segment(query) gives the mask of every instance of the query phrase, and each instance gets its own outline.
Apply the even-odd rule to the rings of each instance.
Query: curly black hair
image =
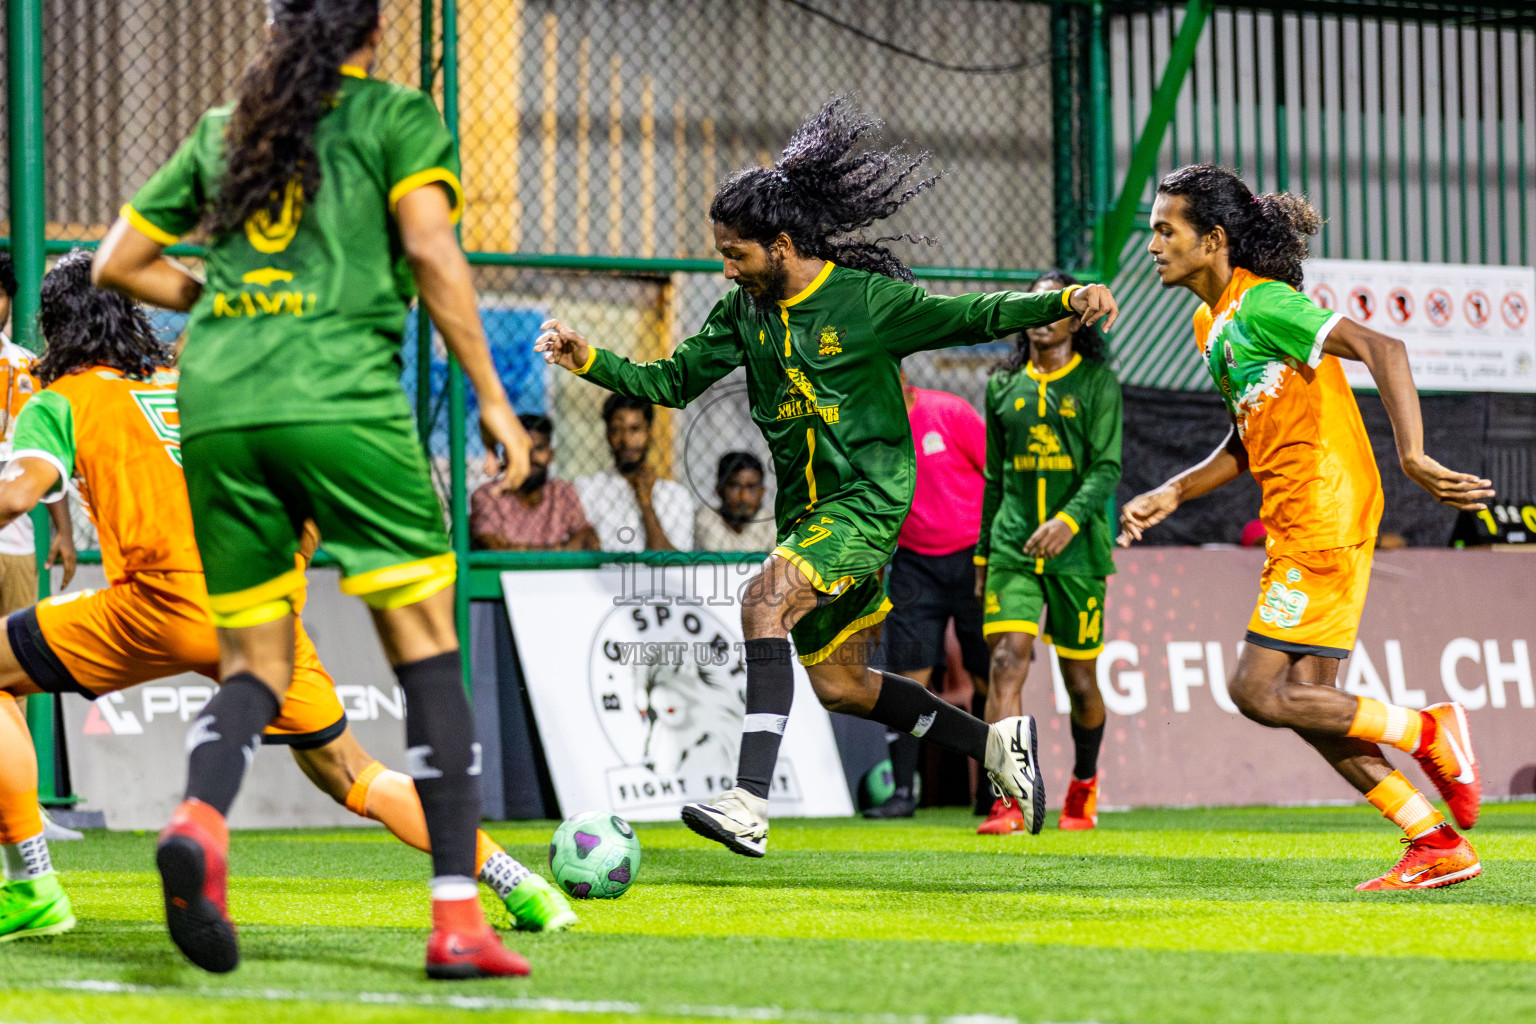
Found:
[[[41,287],[38,325],[47,346],[32,370],[44,387],[63,376],[92,366],[105,365],[118,370],[131,378],[144,379],[173,362],[170,350],[156,335],[143,307],[116,292],[99,289],[91,284],[92,253],[77,248],[63,257],[44,278]]]
[[[883,242],[899,240],[932,244],[933,240],[924,236],[904,235],[865,239],[862,229],[887,218],[935,183],[940,175],[917,177],[932,155],[925,150],[912,154],[899,146],[879,151],[858,150],[862,138],[881,129],[881,121],[856,110],[846,96],[835,96],[793,134],[775,165],[738,170],[718,186],[709,210],[710,219],[729,227],[742,238],[769,245],[781,232],[789,236],[800,255],[911,282],[912,272]]]
[[[268,0],[269,34],[259,54],[245,70],[237,87],[237,101],[226,128],[225,169],[207,218],[208,231],[216,238],[238,231],[250,216],[264,210],[274,222],[280,218],[291,187],[297,186],[299,200],[313,201],[321,186],[321,170],[313,142],[315,127],[331,108],[342,81],[341,65],[346,57],[361,48],[379,22],[379,0]]]
[[[18,289],[18,282],[15,275],[13,259],[9,252],[0,252],[0,288],[8,298],[14,298]]]
[[[1162,178],[1157,193],[1185,197],[1185,216],[1202,237],[1221,225],[1228,238],[1228,262],[1263,277],[1280,280],[1299,290],[1303,282],[1302,262],[1308,257],[1307,237],[1319,233],[1323,218],[1304,197],[1284,192],[1255,195],[1235,172],[1206,163],[1182,167]]]
[[[1107,364],[1109,357],[1108,345],[1096,326],[1084,326],[1079,322],[1079,327],[1071,334],[1071,348],[1085,359]],[[994,368],[994,372],[1015,373],[1024,367],[1029,357],[1029,342],[1026,334],[1016,335],[1015,346],[1003,360]],[[1058,268],[1044,271],[1035,281],[1036,288],[1042,283],[1061,289],[1082,283],[1069,273]]]

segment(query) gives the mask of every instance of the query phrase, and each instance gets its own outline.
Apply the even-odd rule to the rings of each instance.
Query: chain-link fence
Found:
[[[460,232],[476,268],[484,321],[498,367],[519,412],[547,415],[554,424],[555,478],[578,479],[613,468],[600,408],[607,394],[545,364],[530,351],[541,320],[555,314],[621,354],[645,359],[664,355],[699,325],[727,285],[718,272],[706,211],[717,182],[732,170],[773,160],[797,124],[835,94],[848,94],[887,123],[882,142],[929,150],[941,183],[880,228],[880,233],[929,235],[936,245],[900,245],[913,264],[941,268],[923,282],[943,291],[1016,286],[1036,270],[1086,251],[1076,124],[1082,110],[1081,9],[1005,0],[467,0],[385,0],[386,33],[375,76],[415,85],[427,83],[459,139],[467,206]],[[265,8],[258,0],[63,0],[43,6],[47,233],[51,253],[101,238],[123,202],[169,157],[205,109],[230,99],[240,73],[259,47]],[[768,472],[761,518],[772,518],[772,463],[750,419],[740,370],[685,411],[656,410],[650,461],[659,477],[677,480],[694,504],[717,505],[716,468],[726,452],[752,452]],[[439,338],[419,347],[413,316],[404,347],[404,387],[420,404],[422,428],[446,507],[453,492],[452,418],[466,418],[466,492],[484,484],[473,394],[461,414],[449,398],[447,356]],[[911,382],[979,397],[994,350],[920,356],[908,362]],[[418,363],[426,352],[430,388],[418,389]],[[182,317],[161,318],[168,337],[181,330]],[[595,522],[612,510],[585,509]]]

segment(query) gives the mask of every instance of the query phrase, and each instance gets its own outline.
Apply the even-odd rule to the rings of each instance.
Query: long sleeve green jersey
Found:
[[[772,453],[777,475],[776,526],[782,540],[807,513],[835,504],[860,521],[872,543],[892,549],[913,497],[916,459],[899,374],[899,360],[918,351],[980,343],[1061,318],[1065,305],[1063,291],[1009,292],[942,297],[884,276],[827,264],[813,283],[793,298],[779,302],[777,316],[764,314],[739,287],[718,301],[700,332],[682,341],[670,357],[638,364],[597,347],[579,372],[604,388],[680,409],[738,366],[745,366],[751,412]]]
[[[987,385],[985,415],[987,438],[986,481],[976,562],[995,568],[1044,574],[1105,576],[1114,572],[1112,553],[1113,533],[1106,506],[1121,476],[1122,398],[1118,382],[1108,367],[1075,354],[1061,370],[1041,374],[1028,364],[1020,371],[995,373]],[[1049,560],[1027,557],[1022,548],[1040,524],[1057,517],[1070,527],[1075,536],[1062,552]]]

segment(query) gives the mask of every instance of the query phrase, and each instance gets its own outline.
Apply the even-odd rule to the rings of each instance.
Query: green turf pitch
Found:
[[[420,970],[427,917],[424,858],[377,831],[243,833],[234,837],[231,906],[241,926],[244,963],[232,976],[206,976],[182,961],[163,933],[149,835],[91,834],[86,842],[54,844],[54,853],[81,924],[67,936],[0,945],[0,1021],[155,1022],[286,1020],[373,1022],[503,1019],[581,1024],[669,1019],[803,1020],[842,1024],[896,1024],[977,1015],[1021,1021],[1180,1022],[1477,1022],[1536,1021],[1536,804],[1491,805],[1473,835],[1486,865],[1484,877],[1445,890],[1356,894],[1353,885],[1390,867],[1399,850],[1394,830],[1368,809],[1162,811],[1104,814],[1098,832],[998,838],[973,835],[974,819],[957,811],[926,812],[906,823],[775,821],[764,861],[733,856],[676,825],[638,826],[646,857],[638,883],[622,900],[578,903],[583,925],[569,934],[510,938],[534,963],[531,979],[435,985]],[[551,823],[492,828],[517,857],[542,868]]]

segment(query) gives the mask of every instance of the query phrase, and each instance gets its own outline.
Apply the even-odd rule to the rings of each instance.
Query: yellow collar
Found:
[[[370,77],[368,73],[365,69],[352,65],[342,65],[339,70],[344,76],[362,79],[366,79]]]
[[[827,279],[835,266],[831,261],[826,261],[822,269],[811,283],[795,296],[787,300],[777,300],[780,306],[786,309],[804,300],[814,293]]]
[[[1025,369],[1026,374],[1032,379],[1042,382],[1049,382],[1057,380],[1071,373],[1082,361],[1081,353],[1073,353],[1072,358],[1060,369],[1047,373],[1041,373],[1034,368],[1032,363],[1027,363]]]

